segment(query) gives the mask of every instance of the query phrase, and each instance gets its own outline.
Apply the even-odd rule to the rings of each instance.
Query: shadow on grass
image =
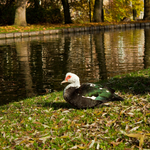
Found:
[[[121,92],[125,94],[125,93],[136,94],[136,95],[138,94],[142,95],[145,94],[150,93],[150,77],[148,76],[142,77],[144,76],[135,77],[129,76],[131,75],[128,75],[120,77],[115,77],[106,81],[100,81],[99,83],[107,86],[111,88]]]
[[[53,102],[39,103],[37,104],[40,105],[42,107],[54,108],[54,110],[57,110],[62,108],[63,109],[82,109],[80,108],[75,107],[68,103],[64,101],[65,102]],[[91,108],[88,109],[100,108],[105,107],[110,107],[110,105],[105,105],[105,103],[101,103],[101,104],[95,107]],[[83,109],[87,109],[89,108],[85,108]]]
[[[54,110],[57,110],[62,108],[63,109],[81,109],[76,107],[75,107],[64,101],[65,102],[53,102],[39,103],[36,105],[40,105],[41,107],[45,107],[48,108],[46,107],[50,108],[54,108]],[[109,107],[109,105],[101,104],[98,106],[96,107],[102,107],[100,108],[105,107]],[[83,109],[87,109],[89,108],[85,108]]]
[[[59,108],[65,109],[76,108],[74,107],[68,103],[64,101],[65,102],[52,102],[40,103],[36,104],[39,105],[43,107],[55,108],[54,109],[54,110],[61,109]]]

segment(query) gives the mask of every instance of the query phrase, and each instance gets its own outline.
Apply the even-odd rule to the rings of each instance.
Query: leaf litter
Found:
[[[143,95],[127,93],[123,94],[119,91],[119,95],[123,97],[126,100],[119,102],[112,102],[102,105],[98,108],[90,109],[77,109],[73,108],[63,100],[63,96],[62,92],[57,92],[42,96],[35,97],[18,102],[14,102],[0,107],[0,149],[18,149],[16,148],[25,149],[71,149],[109,149],[107,150],[116,149],[150,149],[150,102],[149,104],[150,97],[149,93]],[[65,104],[62,107],[58,104],[63,103]]]

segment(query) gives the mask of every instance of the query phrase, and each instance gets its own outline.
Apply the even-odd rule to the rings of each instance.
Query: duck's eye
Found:
[[[70,74],[69,76],[68,74],[68,79],[71,78]]]
[[[66,78],[67,80],[71,78],[71,75],[68,75]]]

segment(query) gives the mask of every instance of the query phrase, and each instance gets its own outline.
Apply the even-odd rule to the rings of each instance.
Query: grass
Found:
[[[101,81],[102,84],[106,84],[117,90],[116,93],[123,97],[125,100],[120,102],[116,101],[107,103],[102,105],[98,108],[90,109],[76,109],[74,108],[63,100],[63,92],[55,92],[47,95],[29,98],[18,102],[13,102],[6,105],[0,106],[0,149],[15,149],[19,150],[30,149],[51,149],[55,150],[70,149],[88,149],[113,150],[111,149],[120,150],[126,150],[130,149],[134,150],[139,149],[150,149],[150,93],[150,69],[147,69],[121,76],[117,76],[106,81]]]
[[[91,23],[81,23],[65,24],[41,24],[29,25],[28,23],[28,25],[24,27],[22,26],[8,25],[4,26],[0,26],[0,33],[5,33],[20,32],[28,32],[35,31],[50,30],[58,29],[67,28],[83,27],[92,26],[102,25],[101,26],[116,24],[123,24],[130,23],[145,22],[149,22],[149,19],[148,21],[144,20],[140,20],[140,21],[123,22],[117,22],[111,23],[107,22]]]

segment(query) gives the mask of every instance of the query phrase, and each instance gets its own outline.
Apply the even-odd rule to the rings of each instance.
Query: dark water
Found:
[[[67,72],[71,72],[75,73],[80,76],[81,82],[95,82],[101,79],[104,79],[112,77],[116,75],[128,73],[134,71],[140,70],[146,68],[150,66],[150,29],[149,28],[145,29],[139,29],[123,30],[125,31],[118,30],[103,32],[73,34],[67,35],[57,35],[40,37],[17,39],[4,40],[0,40],[0,104],[4,104],[9,102],[14,101],[28,97],[48,93],[55,90],[64,90],[60,83],[64,78],[64,77]]]

